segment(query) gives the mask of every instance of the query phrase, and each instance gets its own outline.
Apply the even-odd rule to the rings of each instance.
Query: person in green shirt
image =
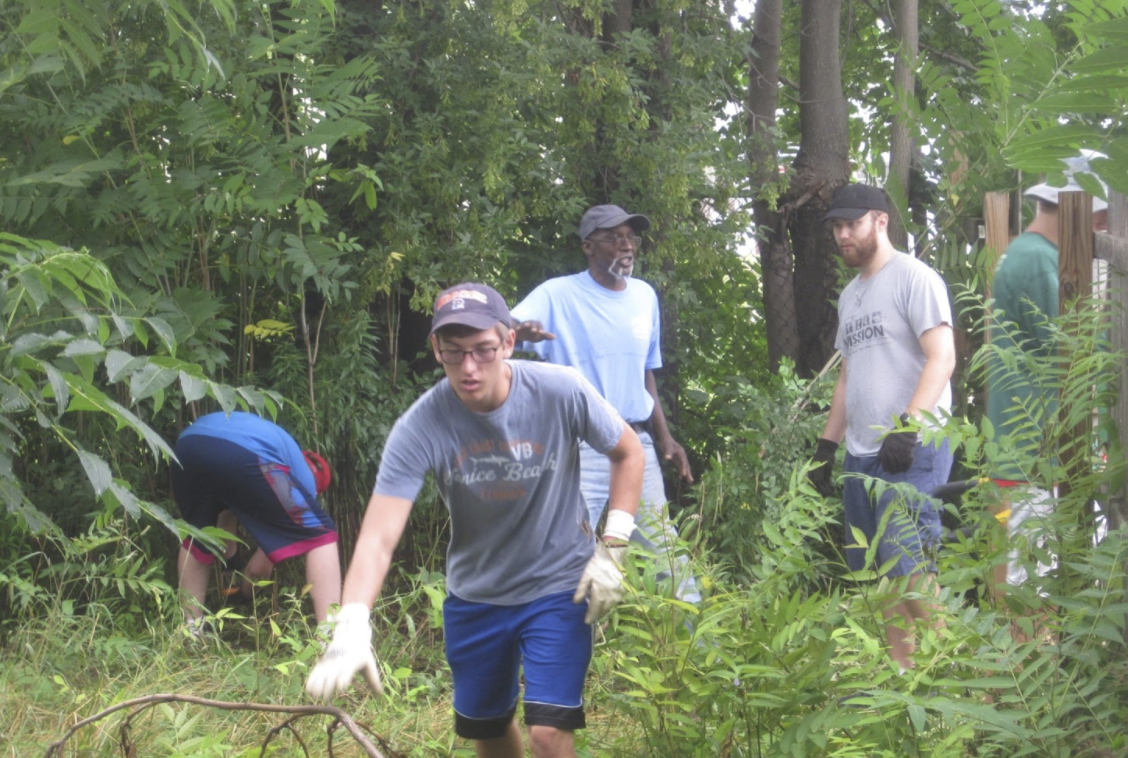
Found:
[[[994,309],[996,314],[989,331],[994,348],[988,362],[986,415],[999,439],[1009,438],[1013,455],[995,462],[990,476],[1004,492],[1002,510],[1009,509],[1008,526],[1009,548],[1006,583],[1019,586],[1029,579],[1023,549],[1035,544],[1044,546],[1043,530],[1037,523],[1053,513],[1054,481],[1039,481],[1035,461],[1054,457],[1045,447],[1044,425],[1057,411],[1057,389],[1051,376],[1005,366],[1000,353],[1016,347],[1035,358],[1048,357],[1053,348],[1050,320],[1059,314],[1059,193],[1083,190],[1076,180],[1076,174],[1092,174],[1088,160],[1101,154],[1083,150],[1082,154],[1066,160],[1066,186],[1056,187],[1043,183],[1032,186],[1023,194],[1037,201],[1036,215],[1026,230],[1009,244],[999,261],[993,282]],[[1093,231],[1107,230],[1107,202],[1093,197]],[[1036,573],[1043,577],[1053,568],[1053,563],[1039,562]]]

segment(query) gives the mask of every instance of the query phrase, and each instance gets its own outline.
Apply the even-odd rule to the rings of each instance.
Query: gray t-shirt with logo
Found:
[[[855,277],[842,292],[839,302],[839,325],[835,345],[847,361],[846,410],[847,426],[846,443],[849,453],[858,456],[876,455],[881,445],[880,437],[907,408],[927,360],[918,340],[926,331],[942,324],[952,325],[953,319],[946,286],[939,274],[926,264],[904,253],[896,252],[887,264],[867,281]],[[935,408],[923,409],[939,416],[939,410],[951,410],[951,386],[947,384]]]
[[[451,517],[451,537],[447,557],[448,591],[464,600],[501,605],[519,605],[554,593],[574,590],[594,548],[594,535],[580,490],[579,440],[583,440],[600,453],[612,450],[623,432],[623,422],[616,412],[577,371],[569,367],[513,360],[511,391],[502,406],[489,413],[475,413],[462,404],[445,378],[418,399],[396,423],[385,446],[374,493],[415,500],[428,472],[432,472]]]

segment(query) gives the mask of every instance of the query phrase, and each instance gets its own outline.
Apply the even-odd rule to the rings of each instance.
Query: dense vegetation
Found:
[[[949,518],[977,529],[942,552],[947,629],[922,636],[918,668],[899,678],[882,651],[878,606],[895,587],[844,573],[837,503],[816,497],[802,475],[830,387],[814,366],[769,363],[759,259],[744,254],[753,200],[788,202],[803,130],[787,81],[799,78],[798,8],[783,13],[781,116],[771,132],[774,180],[757,181],[742,111],[749,82],[750,25],[723,2],[451,2],[157,0],[9,0],[0,3],[0,315],[0,711],[6,715],[5,754],[34,755],[76,721],[129,698],[166,691],[234,701],[296,703],[319,637],[306,621],[298,572],[283,572],[254,608],[217,607],[215,639],[192,647],[179,630],[171,555],[183,527],[169,495],[167,454],[178,430],[199,411],[245,407],[273,416],[335,466],[327,504],[341,526],[346,559],[391,421],[439,374],[423,351],[429,303],[437,289],[463,279],[488,280],[514,301],[543,278],[582,266],[574,227],[587,204],[614,201],[653,218],[640,273],[662,293],[667,367],[660,379],[677,437],[690,449],[701,485],[675,491],[684,540],[708,591],[700,608],[676,602],[644,562],[597,649],[582,756],[1128,755],[1128,662],[1124,642],[1126,550],[1122,530],[1091,548],[1087,504],[1123,484],[1123,452],[1111,438],[1109,466],[1090,465],[1093,447],[1067,447],[1068,431],[1102,405],[1125,357],[1103,348],[1107,324],[1095,306],[1057,324],[1061,350],[1037,363],[1009,356],[1013,370],[1040,375],[1073,399],[1044,442],[1064,455],[1040,475],[1071,485],[1058,510],[1053,539],[1064,558],[1043,599],[1026,589],[992,598],[985,581],[1001,556],[990,487],[973,489]],[[1025,2],[921,2],[921,37],[937,53],[918,62],[915,98],[897,103],[887,83],[893,46],[880,3],[848,3],[839,43],[855,174],[883,179],[890,119],[910,111],[922,192],[905,197],[931,213],[904,213],[916,241],[952,283],[968,345],[959,412],[947,432],[960,447],[961,476],[1008,451],[979,422],[975,349],[984,311],[980,255],[963,240],[984,189],[1010,189],[1082,145],[1110,155],[1096,166],[1115,189],[1128,190],[1124,121],[1128,25],[1123,2],[1054,2],[1038,17]],[[400,551],[395,587],[380,601],[377,640],[389,693],[377,702],[354,693],[345,706],[407,755],[454,755],[440,631],[444,511],[430,494],[419,503]],[[132,724],[142,754],[252,756],[276,718],[164,703]],[[73,737],[87,755],[113,754],[120,714]],[[284,755],[301,753],[297,741],[283,735]],[[862,709],[838,701],[865,690]],[[320,752],[316,728],[299,731]]]

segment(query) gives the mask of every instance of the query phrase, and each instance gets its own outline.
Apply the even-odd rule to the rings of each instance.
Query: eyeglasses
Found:
[[[471,356],[472,360],[477,364],[484,364],[493,362],[496,358],[500,346],[492,347],[480,347],[469,350],[445,349],[440,349],[439,354],[443,363],[449,365],[462,365],[467,355]]]
[[[616,247],[620,247],[628,243],[633,247],[637,249],[640,245],[642,241],[641,237],[636,235],[626,236],[617,235],[612,237],[591,238],[591,241],[596,242],[609,243]]]

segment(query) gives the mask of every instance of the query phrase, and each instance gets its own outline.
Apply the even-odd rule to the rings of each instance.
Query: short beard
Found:
[[[863,267],[871,261],[876,256],[878,248],[878,242],[876,228],[871,225],[871,232],[869,236],[863,239],[855,240],[854,247],[850,253],[842,252],[843,260],[846,265],[851,268],[859,268]]]
[[[608,275],[618,279],[628,279],[632,276],[634,264],[633,259],[629,268],[625,272],[618,259],[610,264],[607,268]]]

